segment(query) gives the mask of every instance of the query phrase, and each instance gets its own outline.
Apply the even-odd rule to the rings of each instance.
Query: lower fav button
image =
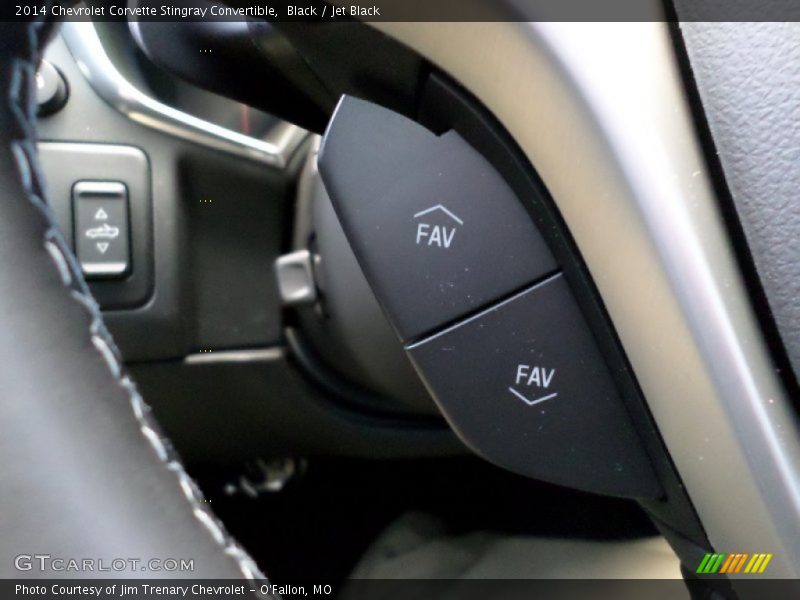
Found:
[[[407,351],[448,422],[465,443],[487,460],[524,475],[589,491],[632,497],[657,497],[662,491],[601,353],[563,276],[559,274],[481,313],[408,347]]]

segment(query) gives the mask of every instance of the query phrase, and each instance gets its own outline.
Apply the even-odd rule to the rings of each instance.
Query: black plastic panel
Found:
[[[181,186],[183,218],[186,229],[186,244],[175,266],[186,278],[187,288],[197,317],[191,349],[251,347],[280,341],[282,336],[280,301],[273,269],[274,261],[288,242],[289,178],[294,171],[285,174],[250,162],[231,169],[231,163],[204,160],[183,158],[176,167]]]
[[[255,457],[332,455],[339,456],[358,456],[379,459],[407,457],[420,458],[441,455],[463,455],[467,449],[447,427],[414,427],[402,420],[371,418],[359,412],[344,410],[331,403],[325,393],[308,381],[285,355],[266,360],[196,363],[173,361],[132,365],[131,370],[145,398],[152,403],[156,417],[187,460],[208,465],[233,465]]]

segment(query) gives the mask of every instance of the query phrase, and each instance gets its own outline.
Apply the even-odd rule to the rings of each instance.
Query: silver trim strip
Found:
[[[285,349],[282,347],[271,347],[270,348],[239,350],[226,350],[202,352],[188,355],[184,358],[184,364],[208,364],[231,363],[266,362],[276,361],[282,359],[285,355]]]
[[[82,262],[80,266],[85,275],[119,275],[126,272],[129,264],[123,262],[93,263],[92,262],[86,263]]]
[[[721,551],[762,551],[776,554],[768,574],[773,577],[800,577],[800,445],[796,417],[779,381],[749,301],[713,191],[686,100],[666,24],[662,23],[380,23],[375,26],[426,56],[473,92],[510,131],[542,176],[571,231],[601,293],[666,444],[713,545]]]
[[[279,125],[263,140],[245,135],[196,117],[162,103],[139,90],[120,73],[108,57],[93,24],[89,22],[66,22],[62,25],[61,34],[80,69],[98,95],[121,113],[137,123],[180,138],[221,151],[252,159],[279,168],[284,168],[293,154],[309,134],[305,129],[287,123]]]

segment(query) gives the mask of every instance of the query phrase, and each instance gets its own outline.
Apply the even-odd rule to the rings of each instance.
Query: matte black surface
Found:
[[[635,432],[607,368],[562,275],[558,275],[470,319],[408,348],[411,357],[451,426],[474,451],[493,462],[518,473],[588,491],[635,497],[657,497],[661,491],[639,438]]]
[[[108,253],[115,253],[120,260],[129,252],[132,269],[126,269],[128,277],[92,281],[91,289],[102,308],[128,308],[143,305],[151,295],[153,287],[153,227],[150,168],[147,156],[140,149],[125,145],[73,143],[39,143],[39,151],[47,182],[51,202],[58,224],[74,250],[78,241],[84,244],[79,253],[81,261],[109,256],[95,252],[90,255],[89,243],[110,242]],[[89,239],[77,229],[89,229],[88,224],[74,222],[80,215],[79,204],[72,199],[76,183],[81,182],[113,182],[124,185],[127,192],[129,207],[130,237],[122,234],[126,224],[120,223],[119,236],[113,239],[105,238]],[[121,220],[123,214],[107,203],[106,208]],[[129,249],[122,247],[122,241],[130,244]],[[110,222],[109,227],[117,225]]]
[[[186,281],[188,294],[195,317],[190,350],[254,347],[279,343],[282,337],[281,304],[273,267],[289,235],[287,224],[291,183],[295,168],[291,166],[284,172],[246,161],[237,166],[234,162],[209,160],[189,155],[179,161],[175,169],[181,185],[181,226],[185,228],[186,240],[171,265]]]
[[[420,458],[468,453],[458,438],[445,426],[415,426],[406,420],[368,416],[361,411],[349,410],[331,401],[330,395],[310,381],[292,359],[282,356],[271,360],[187,364],[180,361],[164,361],[130,366],[144,394],[152,402],[155,415],[161,420],[166,431],[189,461],[202,465],[235,466],[249,459],[289,456],[342,456],[387,459],[406,457]]]
[[[439,137],[417,124],[387,109],[347,96],[339,104],[320,151],[320,171],[344,229],[360,263],[379,300],[402,340],[407,341],[476,310],[557,268],[554,259],[521,203],[495,169],[454,131]]]
[[[120,182],[103,182],[81,181],[74,184],[72,197],[75,228],[74,233],[76,253],[84,275],[88,278],[97,277],[123,277],[130,268],[130,250],[129,246],[130,226],[128,215],[128,195],[126,186]]]

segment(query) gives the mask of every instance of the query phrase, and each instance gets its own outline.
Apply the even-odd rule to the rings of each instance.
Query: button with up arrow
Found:
[[[84,273],[89,277],[107,277],[123,275],[128,272],[130,265],[128,194],[126,186],[120,182],[82,181],[75,184],[73,191],[76,251]]]

